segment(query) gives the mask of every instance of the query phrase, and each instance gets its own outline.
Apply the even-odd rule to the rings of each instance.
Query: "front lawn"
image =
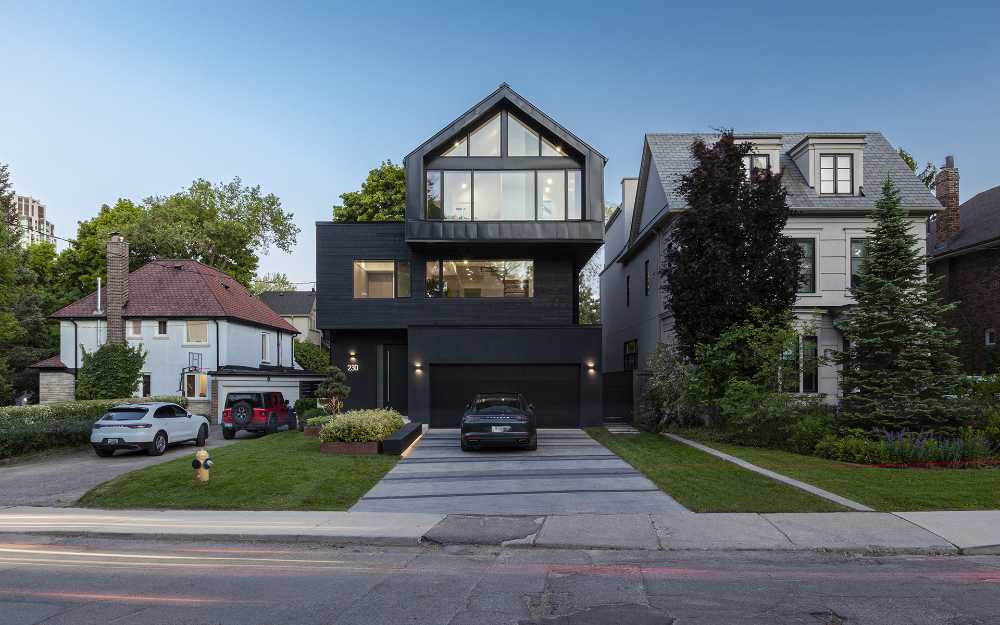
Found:
[[[134,471],[97,486],[78,500],[80,506],[119,509],[132,508],[263,510],[345,510],[351,506],[395,465],[399,457],[382,455],[354,456],[319,453],[319,439],[305,436],[298,432],[286,432],[238,442],[211,452],[214,465],[209,483],[196,483],[191,465],[194,452],[174,460]]]
[[[636,436],[611,436],[603,426],[585,429],[589,435],[618,455],[651,480],[661,489],[689,509],[696,512],[827,512],[845,510],[841,506],[721,460],[703,452],[658,435],[643,433]]]
[[[902,469],[873,467],[840,462],[771,449],[747,447],[710,441],[689,430],[679,434],[689,438],[698,438],[699,442],[757,465],[819,487],[882,511],[959,510],[1000,509],[1000,468],[972,469],[928,469],[918,468]]]

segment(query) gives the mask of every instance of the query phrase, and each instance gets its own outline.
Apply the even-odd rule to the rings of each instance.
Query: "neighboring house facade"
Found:
[[[20,231],[20,242],[22,246],[26,246],[42,242],[55,243],[54,230],[54,225],[46,219],[46,206],[33,197],[18,195],[14,197],[16,210],[19,217]]]
[[[351,390],[347,407],[393,406],[415,421],[443,427],[457,427],[467,402],[478,392],[518,391],[534,403],[539,424],[544,427],[595,424],[601,421],[600,327],[578,325],[578,272],[602,244],[603,171],[606,158],[504,84],[405,157],[407,200],[404,223],[317,223],[318,325],[331,341],[333,363],[345,370]]]
[[[309,291],[270,291],[259,294],[260,299],[270,308],[296,329],[300,333],[296,340],[308,342],[318,345],[322,345],[322,334],[317,327],[316,304],[316,294],[314,289]]]
[[[1000,365],[997,349],[1000,342],[1000,300],[996,294],[1000,285],[1000,185],[978,194],[964,203],[959,204],[959,173],[951,156],[937,174],[935,190],[944,210],[939,216],[929,221],[927,238],[930,272],[940,280],[939,285],[944,299],[957,305],[947,317],[949,324],[956,329],[959,342],[958,355],[966,372],[973,374],[996,372]]]
[[[823,133],[737,134],[737,139],[754,144],[754,167],[769,167],[782,176],[792,214],[784,231],[803,247],[802,282],[793,312],[803,332],[799,344],[800,373],[797,392],[822,395],[834,402],[838,394],[838,375],[833,364],[814,365],[813,355],[824,355],[843,348],[843,338],[833,323],[853,302],[849,289],[863,258],[867,230],[872,226],[871,212],[885,178],[890,175],[898,186],[915,236],[924,244],[926,219],[941,207],[879,132],[847,133]],[[718,137],[708,134],[646,134],[639,177],[623,181],[623,203],[607,222],[605,267],[601,275],[601,298],[604,339],[604,371],[614,379],[616,372],[643,371],[657,343],[674,344],[673,316],[666,304],[662,272],[666,243],[674,217],[687,208],[677,189],[680,178],[696,165],[688,147],[699,136],[710,142]],[[628,400],[637,401],[637,390]]]
[[[89,295],[55,312],[51,317],[60,323],[60,354],[33,365],[38,371],[41,403],[74,399],[76,374],[82,362],[84,350],[92,353],[108,342],[142,346],[147,355],[136,396],[184,395],[192,411],[220,420],[226,394],[240,390],[279,391],[292,401],[299,397],[300,384],[320,380],[295,365],[292,339],[299,332],[227,274],[192,260],[156,260],[128,273],[128,244],[117,234],[108,243],[107,288]]]

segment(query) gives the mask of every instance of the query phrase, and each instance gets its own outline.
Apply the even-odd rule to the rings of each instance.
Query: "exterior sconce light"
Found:
[[[415,361],[414,364],[414,368],[416,373],[418,374],[422,373],[422,363],[419,361]]]
[[[588,372],[588,373],[592,374],[596,373],[596,366],[594,362],[589,360],[586,364],[586,365]]]
[[[359,372],[359,365],[357,361],[356,352],[352,350],[349,354],[349,359],[347,365],[347,372]]]

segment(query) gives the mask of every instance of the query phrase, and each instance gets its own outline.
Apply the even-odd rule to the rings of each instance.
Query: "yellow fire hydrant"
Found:
[[[196,453],[195,459],[192,462],[192,466],[196,472],[195,477],[197,481],[207,482],[210,478],[210,470],[213,465],[213,461],[210,459],[209,454],[206,450],[201,450]]]

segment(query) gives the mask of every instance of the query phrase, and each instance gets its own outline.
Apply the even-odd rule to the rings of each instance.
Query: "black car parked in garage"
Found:
[[[537,435],[533,405],[528,403],[520,393],[478,393],[467,407],[461,423],[461,447],[463,451],[495,446],[513,446],[533,450],[537,449]]]

